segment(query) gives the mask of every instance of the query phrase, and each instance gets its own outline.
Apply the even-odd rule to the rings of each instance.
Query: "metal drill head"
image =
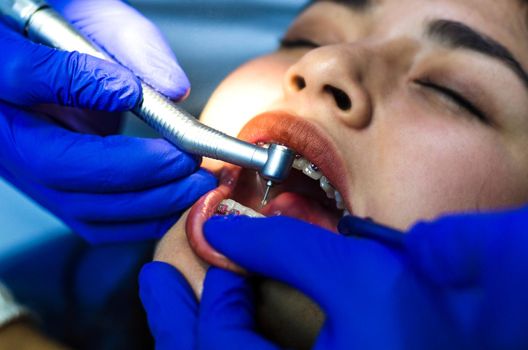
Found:
[[[261,176],[267,180],[275,182],[281,182],[286,179],[290,172],[295,158],[296,152],[289,148],[285,146],[276,144],[271,144],[268,150],[268,158],[266,164],[260,172]]]
[[[261,202],[261,208],[263,208],[268,202],[269,195],[272,187],[273,186],[273,182],[272,181],[268,181],[266,184],[266,189],[263,198]]]

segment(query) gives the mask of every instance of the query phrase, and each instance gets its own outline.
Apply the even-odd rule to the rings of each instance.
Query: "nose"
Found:
[[[327,46],[312,50],[305,55],[287,71],[284,83],[284,88],[287,99],[297,100],[302,111],[306,113],[318,113],[326,117],[331,114],[350,127],[360,129],[369,125],[371,117],[371,105],[370,98],[362,82],[363,74],[366,68],[367,56],[360,48],[356,49],[340,45]]]

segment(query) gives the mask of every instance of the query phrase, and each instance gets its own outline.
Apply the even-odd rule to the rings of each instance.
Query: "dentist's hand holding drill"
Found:
[[[31,42],[0,22],[0,42],[3,49],[0,58],[0,175],[55,214],[85,238],[93,243],[159,237],[175,222],[180,213],[214,185],[215,179],[206,172],[199,170],[200,159],[180,152],[165,140],[132,138],[118,135],[104,136],[116,132],[119,123],[118,116],[108,113],[130,110],[141,100],[140,78],[171,99],[180,100],[189,92],[189,82],[162,36],[152,23],[120,0],[54,0],[48,2],[79,30],[107,52],[114,59],[130,69],[83,54],[64,52]]]

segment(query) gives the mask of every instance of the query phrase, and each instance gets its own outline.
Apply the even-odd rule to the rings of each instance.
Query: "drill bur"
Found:
[[[268,200],[272,186],[273,186],[273,182],[271,181],[267,181],[266,185],[266,189],[262,200],[261,203],[261,208],[263,208],[268,202]]]

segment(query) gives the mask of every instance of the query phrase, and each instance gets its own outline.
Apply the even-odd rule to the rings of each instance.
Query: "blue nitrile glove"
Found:
[[[528,266],[528,208],[505,213],[466,215],[448,217],[435,222],[417,224],[405,239],[405,249],[397,251],[370,240],[338,236],[320,228],[288,218],[253,219],[242,217],[211,219],[205,226],[206,237],[215,248],[248,270],[291,285],[302,291],[318,303],[327,315],[327,320],[317,340],[315,349],[526,349],[528,345]],[[214,269],[209,272],[204,285],[203,300],[198,312],[189,305],[189,296],[183,298],[184,282],[171,278],[179,294],[168,297],[168,291],[141,295],[149,316],[151,328],[157,340],[162,332],[189,343],[199,344],[200,349],[228,349],[239,348],[268,349],[274,347],[254,332],[251,292],[243,278],[227,272]],[[151,306],[155,303],[164,307],[185,309],[186,315],[194,315],[196,327],[192,333],[179,324],[177,316],[165,314],[163,330],[154,322],[161,313]],[[157,266],[147,266],[139,280],[151,290],[155,288],[155,281],[148,276]]]
[[[316,349],[413,349],[415,344],[424,349],[424,330],[435,330],[439,328],[437,316],[431,321],[423,320],[429,313],[438,314],[435,304],[430,302],[428,295],[422,296],[415,276],[406,266],[401,255],[375,242],[343,237],[309,224],[288,217],[276,217],[264,219],[251,219],[243,216],[231,217],[218,216],[211,219],[204,226],[206,238],[217,249],[249,271],[286,283],[302,291],[320,305],[327,315],[327,321],[317,340]],[[188,297],[182,298],[184,286],[177,288],[179,300],[168,292],[142,293],[142,300],[148,314],[151,331],[158,342],[162,335],[172,332],[174,339],[185,339],[185,343],[199,344],[198,349],[278,349],[255,332],[251,289],[246,283],[245,279],[230,272],[212,269],[208,272],[204,285],[201,303],[195,317],[197,327],[194,333],[186,334],[178,319],[178,315],[161,312],[155,305],[173,310],[187,308],[186,315],[191,315]],[[162,283],[156,284],[153,271],[156,265],[142,271],[140,278],[141,289],[147,288],[151,290],[166,288]],[[400,307],[402,303],[417,305],[420,315],[408,315]],[[416,329],[406,321],[414,316],[421,321]],[[446,341],[438,348],[447,349],[450,343]],[[171,348],[159,346],[159,350],[167,350]],[[172,286],[178,282],[173,278]]]
[[[47,118],[59,119],[73,130],[94,131],[78,119],[84,109],[103,111],[122,111],[132,109],[141,98],[139,82],[134,73],[171,98],[179,99],[189,91],[189,83],[168,46],[156,28],[136,11],[121,1],[113,0],[50,1],[62,13],[82,32],[132,70],[79,53],[67,53],[30,42],[0,23],[0,43],[2,50],[0,57],[0,154],[0,174],[58,216],[85,238],[94,243],[159,237],[176,221],[180,213],[214,185],[215,180],[209,173],[198,171],[199,159],[180,152],[166,141],[118,136],[105,137],[75,133],[59,126]],[[59,110],[58,104],[78,108],[74,110]],[[36,105],[46,115],[33,112]],[[48,108],[42,104],[54,104]]]
[[[139,275],[140,297],[147,314],[149,325],[156,342],[156,349],[161,350],[177,349],[182,350],[192,350],[197,348],[197,323],[199,306],[192,290],[182,274],[175,267],[163,262],[151,262],[143,267]]]
[[[460,331],[465,342],[475,349],[528,349],[528,206],[514,211],[485,214],[462,215],[444,218],[435,222],[416,225],[406,238],[406,253],[413,268],[418,271],[419,276],[436,290],[441,292],[439,301],[445,304],[445,313],[452,319],[452,326]]]
[[[180,67],[173,52],[157,27],[136,10],[120,0],[47,0],[54,8],[73,24],[78,30],[104,50],[115,60],[131,70],[145,82],[172,99],[179,100],[187,94],[190,88],[189,82],[185,74]]]
[[[233,273],[214,267],[209,268],[204,284],[204,292],[199,306],[190,286],[183,275],[174,267],[166,263],[156,261],[145,265],[141,271],[139,278],[141,300],[146,311],[150,328],[155,340],[156,350],[233,349],[271,349],[275,348],[252,331],[253,319],[253,304],[251,298],[251,289],[244,278]],[[234,327],[236,338],[231,331],[225,332],[224,327]]]

